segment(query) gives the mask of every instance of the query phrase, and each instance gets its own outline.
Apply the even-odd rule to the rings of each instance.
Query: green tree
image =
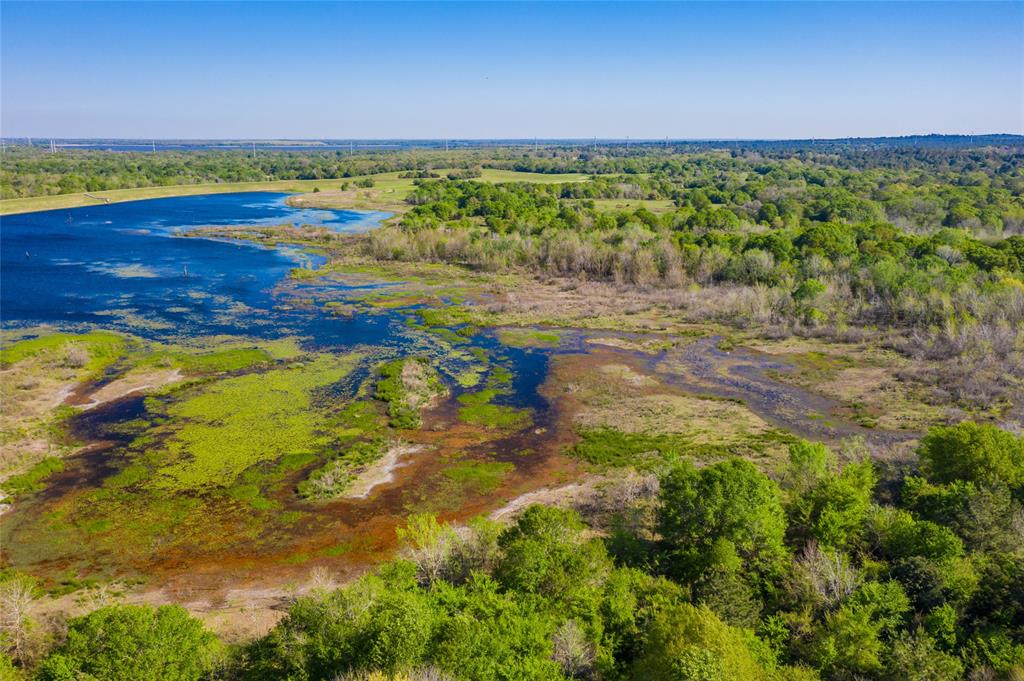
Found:
[[[688,604],[681,604],[662,611],[655,615],[648,630],[646,644],[642,655],[633,666],[631,677],[637,681],[766,681],[772,676],[755,652],[758,642],[748,635],[725,624],[709,609]]]
[[[535,505],[528,508],[513,525],[498,538],[505,555],[496,567],[495,576],[504,587],[524,593],[537,594],[568,604],[585,602],[595,597],[612,566],[601,542],[586,539],[583,533],[584,526],[575,512],[545,506]]]
[[[69,621],[67,639],[43,661],[37,676],[42,681],[75,681],[84,677],[114,681],[185,681],[198,680],[211,670],[223,649],[218,639],[180,606],[172,605],[155,608],[147,606],[122,605],[102,608]]]
[[[662,483],[658,527],[664,541],[685,577],[694,578],[707,566],[711,549],[719,539],[728,540],[746,567],[764,571],[774,570],[785,559],[787,552],[784,543],[786,523],[779,487],[747,460],[734,458],[699,470],[687,461],[676,467],[666,475]]]
[[[918,450],[922,468],[928,479],[938,483],[949,483],[960,480],[971,481],[986,485],[1005,484],[1012,488],[1024,487],[1024,438],[1016,436],[993,425],[964,422],[953,426],[932,428],[924,437]]]
[[[870,461],[866,460],[860,463],[846,465],[838,474],[827,475],[803,493],[790,500],[788,506],[790,520],[794,531],[799,537],[816,539],[823,545],[839,549],[849,549],[856,545],[862,537],[868,512],[870,508],[875,479],[873,467]]]

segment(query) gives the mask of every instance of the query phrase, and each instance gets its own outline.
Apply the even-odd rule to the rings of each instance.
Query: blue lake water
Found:
[[[292,208],[285,203],[286,194],[257,192],[165,198],[0,217],[0,310],[4,329],[49,325],[71,330],[98,327],[123,331],[156,341],[176,341],[198,336],[227,335],[267,338],[298,336],[311,348],[343,350],[363,345],[443,357],[446,351],[433,335],[413,330],[405,323],[410,311],[383,310],[346,317],[333,316],[321,304],[385,284],[350,286],[324,279],[289,281],[289,273],[294,267],[319,265],[318,258],[289,247],[268,248],[248,243],[181,236],[191,228],[213,225],[246,225],[315,224],[342,232],[372,229],[387,213]],[[479,334],[471,343],[503,357],[515,375],[511,393],[501,401],[541,406],[536,390],[546,374],[547,353],[503,347],[492,334]]]
[[[313,257],[290,248],[267,249],[250,244],[181,237],[183,231],[206,225],[242,225],[315,224],[346,232],[370,229],[388,214],[349,211],[293,208],[285,204],[286,194],[256,192],[156,199],[0,217],[0,310],[5,328],[49,324],[65,327],[80,324],[102,325],[153,338],[230,333],[268,337],[291,333],[316,336],[309,327],[317,318],[278,305],[272,290],[294,267],[317,264]],[[347,324],[344,343],[373,342],[384,330],[364,328],[366,321]],[[371,328],[387,320],[369,320]]]

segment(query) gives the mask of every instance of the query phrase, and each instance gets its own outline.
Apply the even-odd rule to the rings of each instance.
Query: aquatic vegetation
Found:
[[[505,328],[498,331],[498,339],[506,345],[517,347],[557,347],[561,340],[561,334],[552,330],[540,330],[525,328]]]
[[[418,428],[421,424],[420,411],[436,397],[446,393],[447,389],[436,372],[425,358],[409,358],[390,361],[380,366],[375,392],[376,399],[387,402],[391,425],[396,428],[407,429]]]
[[[469,424],[478,425],[489,429],[504,430],[517,430],[527,427],[532,421],[532,413],[529,409],[497,404],[490,402],[500,393],[494,389],[487,389],[474,393],[465,393],[459,396],[458,401],[463,405],[458,410],[459,419]]]
[[[38,462],[26,472],[9,478],[2,483],[2,489],[12,496],[37,491],[43,487],[43,482],[49,475],[64,470],[64,463],[62,459],[55,457],[47,457]]]
[[[245,470],[256,463],[275,461],[287,455],[314,453],[331,443],[332,435],[322,430],[313,399],[313,392],[337,382],[350,372],[358,355],[339,356],[320,356],[309,363],[215,381],[168,403],[160,414],[168,422],[156,429],[164,440],[158,456],[149,455],[147,459],[160,461],[149,484],[164,489],[196,489],[212,486],[227,487]]]
[[[473,366],[458,373],[454,378],[462,388],[472,388],[478,385],[486,368],[478,366]]]

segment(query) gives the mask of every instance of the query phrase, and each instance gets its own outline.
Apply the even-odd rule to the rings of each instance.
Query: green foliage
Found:
[[[710,610],[686,604],[680,604],[657,613],[650,624],[643,653],[632,668],[632,678],[648,681],[714,681],[722,679],[733,681],[767,681],[772,675],[750,648],[751,641],[744,633],[725,624]]]
[[[827,616],[813,643],[812,659],[830,678],[854,678],[858,675],[875,675],[882,671],[886,647],[886,638],[898,630],[909,607],[908,599],[896,582],[883,583],[869,582],[861,587],[839,610]]]
[[[63,470],[65,466],[63,459],[52,457],[46,457],[37,463],[30,469],[24,473],[13,476],[0,483],[4,491],[13,496],[37,491],[43,488],[43,481],[52,474]]]
[[[993,425],[964,422],[954,426],[933,428],[922,440],[918,453],[922,467],[928,479],[938,483],[949,483],[957,481],[975,482],[984,485],[1005,484],[1012,488],[1024,487],[1024,438],[1016,436]]]
[[[806,490],[794,496],[789,500],[787,508],[792,530],[799,537],[816,539],[826,546],[839,549],[846,549],[856,546],[862,537],[875,483],[873,464],[866,460],[860,463],[849,464],[837,473],[827,473]]]
[[[40,681],[72,681],[83,678],[108,679],[112,681],[186,681],[202,679],[212,669],[222,652],[222,646],[217,638],[179,606],[163,606],[156,608],[145,606],[122,605],[103,608],[69,621],[67,639],[44,659],[37,676]]]
[[[502,593],[493,580],[477,577],[461,590],[442,588],[438,594],[450,616],[439,628],[437,649],[433,659],[439,667],[459,679],[487,681],[511,681],[515,679],[535,679],[539,681],[559,681],[564,678],[552,657],[551,637],[555,627],[555,618],[538,610],[529,599],[513,593]]]
[[[747,460],[731,459],[699,470],[687,461],[678,465],[662,480],[661,503],[658,525],[662,537],[682,574],[698,575],[707,564],[711,550],[719,539],[728,540],[748,570],[772,571],[785,559],[787,552],[783,542],[786,529],[786,522],[779,487]]]
[[[602,543],[592,540],[586,540],[583,535],[583,526],[575,512],[535,505],[528,508],[513,526],[500,535],[499,544],[505,556],[496,569],[495,577],[505,588],[525,593],[538,594],[550,599],[572,604],[591,597],[612,566]]]

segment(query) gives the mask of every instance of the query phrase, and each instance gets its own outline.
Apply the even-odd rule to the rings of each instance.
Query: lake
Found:
[[[92,323],[154,339],[183,335],[237,334],[267,337],[288,334],[316,335],[311,316],[275,307],[273,288],[292,268],[319,264],[316,258],[290,248],[269,249],[246,243],[180,237],[181,233],[196,227],[214,225],[250,225],[311,224],[343,231],[362,231],[376,226],[388,213],[294,208],[285,204],[286,194],[254,192],[157,199],[6,216],[0,219],[3,236],[0,252],[0,300],[5,328],[50,324],[65,327]],[[375,342],[387,329],[369,328],[354,319],[334,343]]]

